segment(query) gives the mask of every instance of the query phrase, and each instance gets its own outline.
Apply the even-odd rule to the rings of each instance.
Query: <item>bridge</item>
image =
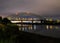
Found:
[[[22,20],[18,21],[20,20],[16,20],[14,21],[10,21],[14,24],[17,24],[19,26],[19,30],[23,31],[32,30],[36,30],[36,23],[38,25],[39,24],[43,21],[39,20]]]

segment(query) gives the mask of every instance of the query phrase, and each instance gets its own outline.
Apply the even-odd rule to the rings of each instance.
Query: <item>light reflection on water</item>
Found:
[[[60,25],[38,25],[26,24],[16,24],[19,26],[19,30],[22,31],[30,32],[33,33],[45,35],[50,36],[56,37],[60,37]]]
[[[19,26],[19,30],[25,31],[29,30],[27,31],[31,30],[32,32],[32,30],[39,31],[44,30],[42,31],[47,30],[60,30],[60,26],[58,25],[38,25],[26,24],[16,24]]]
[[[36,30],[36,28],[37,30],[36,25],[31,25],[27,24],[29,25],[25,24],[16,24],[19,26],[19,30],[25,31],[28,30]]]
[[[47,29],[54,30],[54,29],[57,30],[58,29],[59,31],[60,27],[59,25],[46,25],[46,29],[49,30]]]

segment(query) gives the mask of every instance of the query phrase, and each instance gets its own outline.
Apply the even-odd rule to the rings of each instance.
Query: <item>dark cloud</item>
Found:
[[[0,0],[0,13],[6,13],[11,12],[9,13],[14,13],[18,11],[28,11],[36,13],[44,13],[48,11],[49,12],[51,12],[51,10],[53,14],[56,8],[57,10],[57,5],[59,8],[59,3],[57,2],[60,2],[59,0]]]

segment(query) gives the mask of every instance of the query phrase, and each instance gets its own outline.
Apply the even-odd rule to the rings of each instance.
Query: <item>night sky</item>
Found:
[[[42,13],[49,13],[54,14],[58,12],[59,12],[60,6],[59,7],[60,0],[0,0],[0,15],[4,15],[2,16],[8,15],[8,13],[13,13],[20,12],[27,11],[39,14],[41,15]],[[43,15],[44,15],[45,14],[43,14]]]

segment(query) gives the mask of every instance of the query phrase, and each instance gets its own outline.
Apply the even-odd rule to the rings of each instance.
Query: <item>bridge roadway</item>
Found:
[[[39,20],[35,20],[33,21],[11,21],[12,23],[17,24],[41,24],[41,21]]]

